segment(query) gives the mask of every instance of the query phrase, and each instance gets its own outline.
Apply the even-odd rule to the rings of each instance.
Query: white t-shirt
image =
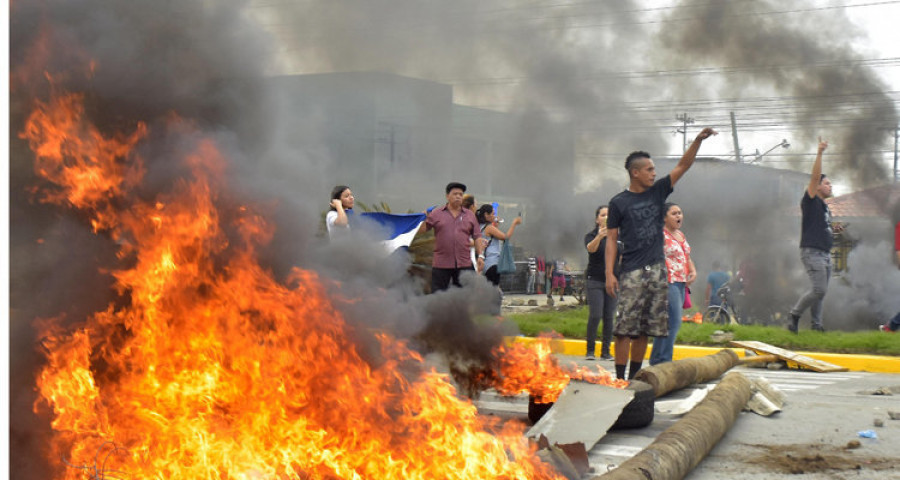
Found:
[[[326,215],[325,219],[326,223],[326,227],[330,238],[334,236],[336,232],[346,232],[350,230],[350,225],[336,225],[335,222],[338,217],[338,212],[334,210],[330,210]]]

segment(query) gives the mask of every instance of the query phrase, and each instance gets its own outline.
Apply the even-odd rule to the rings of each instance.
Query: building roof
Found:
[[[892,210],[900,205],[900,183],[892,183],[827,199],[826,202],[834,217],[879,217],[892,216]]]

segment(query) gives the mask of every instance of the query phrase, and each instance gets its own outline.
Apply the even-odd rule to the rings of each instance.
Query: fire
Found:
[[[530,344],[516,343],[506,346],[497,347],[495,354],[498,365],[493,387],[502,395],[514,395],[527,392],[533,397],[536,403],[554,403],[571,379],[620,388],[626,388],[628,381],[615,379],[614,375],[599,366],[594,370],[573,364],[561,367],[556,357],[552,355],[551,338],[542,335],[537,341]]]
[[[146,171],[135,149],[147,137],[148,127],[139,123],[130,134],[107,136],[88,122],[81,95],[66,95],[37,105],[22,133],[36,155],[36,173],[50,185],[42,190],[41,200],[71,206],[90,218],[93,228],[116,239],[122,266],[113,272],[119,300],[72,327],[54,318],[38,322],[47,364],[38,372],[36,412],[51,416],[53,435],[47,459],[60,467],[56,478],[262,479],[407,478],[416,479],[559,478],[548,465],[537,460],[535,446],[523,438],[524,424],[480,418],[471,402],[461,399],[447,377],[426,366],[421,357],[400,341],[383,333],[369,333],[380,354],[378,361],[365,361],[350,338],[364,336],[366,332],[353,332],[326,296],[327,282],[310,271],[295,269],[286,285],[257,263],[254,249],[270,238],[273,229],[249,207],[217,208],[225,193],[219,190],[227,161],[212,141],[200,141],[180,160],[191,171],[154,199],[134,193]],[[185,121],[172,120],[180,125],[172,131],[185,131]]]

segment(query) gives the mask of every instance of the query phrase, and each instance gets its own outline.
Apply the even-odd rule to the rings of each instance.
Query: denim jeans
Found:
[[[615,319],[616,299],[607,294],[605,288],[605,282],[589,278],[587,280],[587,298],[589,309],[589,315],[587,327],[587,341],[586,353],[592,356],[595,352],[595,346],[599,324],[602,318],[603,323],[601,341],[602,339],[601,351],[601,355],[610,355],[610,347],[612,339],[613,325]]]
[[[801,248],[801,259],[811,283],[811,288],[802,295],[791,310],[791,314],[799,317],[809,307],[812,318],[812,326],[817,327],[823,327],[822,318],[822,313],[824,301],[832,271],[831,258],[830,252],[812,248]]]
[[[683,282],[668,283],[668,336],[654,338],[650,359],[650,365],[654,365],[665,362],[672,361],[673,357],[675,339],[682,322],[683,305],[685,300],[685,288],[686,284]]]

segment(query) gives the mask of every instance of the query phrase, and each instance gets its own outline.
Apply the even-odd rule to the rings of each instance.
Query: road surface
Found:
[[[750,377],[761,376],[786,394],[786,403],[782,412],[766,418],[750,412],[741,413],[733,426],[704,460],[686,476],[686,480],[742,479],[747,480],[790,479],[795,480],[844,479],[900,479],[900,420],[890,420],[888,410],[900,412],[900,374],[880,374],[860,372],[822,373],[802,371],[738,367],[734,369]],[[590,465],[597,474],[623,462],[654,441],[657,435],[676,422],[681,416],[657,413],[653,423],[642,429],[609,432],[589,452]],[[519,417],[527,422],[527,395],[512,400],[499,398],[487,392],[475,403],[481,411]],[[658,399],[658,408],[688,396],[692,392],[688,388]],[[573,361],[582,365],[593,364],[578,357],[560,356],[563,363]],[[857,433],[873,429],[878,439],[861,438]],[[613,367],[611,361],[598,362],[610,371]],[[847,448],[852,441],[859,441],[859,448]],[[874,426],[877,418],[884,426]]]

